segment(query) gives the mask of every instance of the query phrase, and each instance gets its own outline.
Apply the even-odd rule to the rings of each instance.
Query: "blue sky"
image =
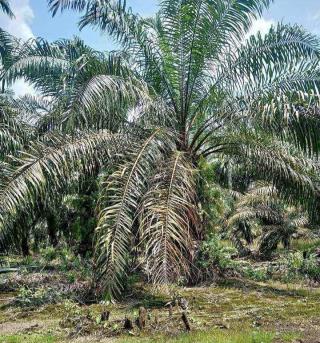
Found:
[[[63,37],[68,38],[77,35],[83,38],[90,45],[99,50],[103,50],[112,49],[114,46],[108,37],[104,36],[90,28],[83,29],[81,32],[77,29],[77,21],[79,17],[77,13],[66,11],[63,14],[59,13],[53,18],[48,11],[48,7],[45,0],[29,0],[29,2],[34,11],[35,17],[31,25],[33,33],[37,36],[44,36],[51,41]],[[156,5],[157,1],[153,0],[130,0],[126,3],[133,8],[135,12],[139,12],[145,16],[151,15],[155,12],[157,7]]]
[[[87,28],[80,32],[77,27],[78,14],[70,12],[59,13],[54,19],[49,12],[46,0],[10,0],[14,12],[16,16],[16,20],[11,20],[4,15],[0,15],[0,27],[19,37],[26,39],[32,37],[42,37],[52,41],[63,37],[70,38],[76,35],[80,36],[89,45],[99,50],[109,50],[114,48],[115,46],[107,36],[91,29]],[[320,36],[320,0],[274,0],[274,4],[264,13],[262,18],[255,22],[252,29],[252,33],[259,31],[266,32],[272,24],[281,21],[288,23],[297,23],[303,26],[310,31]],[[134,12],[138,12],[144,16],[152,15],[157,9],[158,0],[127,0],[127,3],[132,7]],[[17,93],[22,93],[26,91],[26,86],[22,81],[16,88]]]
[[[7,29],[13,33],[24,38],[35,36],[43,37],[51,41],[64,37],[69,38],[75,35],[81,36],[87,43],[100,50],[110,49],[114,46],[108,38],[89,28],[85,29],[81,33],[77,28],[77,20],[78,16],[76,13],[68,12],[60,13],[53,19],[49,13],[46,0],[11,0],[17,19],[10,22],[7,18],[0,16],[0,27]],[[273,22],[281,21],[301,24],[309,30],[320,35],[320,0],[275,0],[269,11],[265,12],[263,17],[255,26],[255,30],[259,29],[264,30]],[[158,0],[128,0],[128,4],[137,12],[145,16],[152,15],[157,9]]]

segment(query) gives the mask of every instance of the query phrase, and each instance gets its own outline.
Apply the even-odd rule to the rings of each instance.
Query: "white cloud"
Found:
[[[252,35],[255,35],[259,32],[259,30],[262,35],[263,36],[267,34],[272,25],[276,24],[275,23],[273,20],[269,20],[262,18],[258,18],[260,19],[255,20],[252,25],[248,33],[246,38],[247,38]]]
[[[23,96],[27,94],[32,95],[38,95],[38,93],[32,85],[27,82],[23,79],[18,79],[12,86],[12,90],[13,90],[16,97],[18,97]]]
[[[0,15],[0,27],[14,36],[26,40],[34,37],[32,30],[31,25],[34,18],[34,14],[29,0],[11,0],[10,3],[13,13],[14,11],[15,18],[11,19],[6,15],[2,13]],[[22,96],[26,94],[35,94],[35,91],[33,87],[22,79],[16,82],[12,87],[13,91],[14,91],[16,96]]]
[[[34,18],[34,14],[29,0],[11,0],[10,4],[16,18],[10,19],[6,14],[0,14],[0,23],[1,28],[7,31],[11,34],[15,36],[20,38],[25,39],[33,38],[34,36],[32,32],[31,25]]]

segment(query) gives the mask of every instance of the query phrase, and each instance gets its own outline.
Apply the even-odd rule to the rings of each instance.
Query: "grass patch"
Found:
[[[293,342],[300,338],[302,336],[298,333],[293,332],[289,332],[287,333],[283,333],[281,336],[282,343],[283,342]]]
[[[30,334],[32,335],[26,334],[22,335],[0,335],[0,343],[49,343],[53,343],[58,342],[56,338],[54,336],[48,335]]]
[[[221,331],[201,332],[196,332],[188,334],[183,334],[178,336],[174,338],[162,337],[157,337],[152,339],[148,338],[131,338],[129,337],[121,339],[117,342],[122,343],[136,343],[141,342],[164,343],[195,343],[193,342],[202,343],[266,343],[272,343],[275,337],[275,334],[271,332],[257,331],[252,332],[248,331],[241,332],[225,331],[219,330]]]
[[[94,304],[86,306],[78,306],[81,315],[71,313],[76,320],[71,325],[69,329],[74,330],[78,322],[77,317],[84,319],[84,324],[89,313],[94,322],[89,328],[85,335],[100,335],[105,338],[110,337],[110,342],[129,343],[162,343],[195,343],[265,343],[286,342],[291,343],[300,338],[301,332],[307,333],[310,342],[316,341],[320,328],[317,320],[320,307],[319,295],[320,289],[307,288],[302,285],[292,284],[283,284],[279,282],[260,282],[248,281],[236,278],[220,285],[210,287],[178,288],[174,289],[189,302],[189,314],[192,330],[189,334],[184,333],[184,326],[181,320],[181,311],[174,307],[172,316],[169,318],[168,309],[164,305],[171,297],[152,291],[147,287],[142,289],[138,288],[134,297],[124,302],[105,304]],[[23,316],[25,310],[17,307],[7,308],[1,314],[0,331],[2,325],[10,324],[10,331],[6,331],[7,335],[0,336],[0,343],[20,342],[25,343],[53,343],[65,341],[70,343],[77,339],[67,340],[67,331],[59,331],[59,319],[65,318],[69,313],[66,308],[66,303],[51,305],[46,305],[39,309],[28,311],[28,317]],[[137,308],[143,305],[149,313],[146,329],[141,332],[135,325],[130,335],[123,329],[123,321],[126,315],[133,320],[137,317],[138,312]],[[39,331],[28,334],[22,333],[21,328],[31,326],[27,325],[31,320],[41,324],[41,328],[50,328],[50,331]],[[106,309],[111,312],[110,323],[96,323],[95,319],[99,317]],[[15,330],[14,320],[20,330]],[[52,334],[47,337],[45,333]]]
[[[293,250],[306,251],[314,250],[316,248],[320,246],[320,239],[297,239],[292,241],[292,248]]]

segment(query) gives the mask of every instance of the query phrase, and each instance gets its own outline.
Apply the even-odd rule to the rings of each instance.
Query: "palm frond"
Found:
[[[100,133],[84,134],[77,138],[70,136],[52,135],[46,138],[46,143],[33,143],[26,151],[21,152],[20,156],[13,158],[12,163],[7,164],[2,176],[0,191],[0,227],[1,239],[5,238],[19,211],[26,209],[32,211],[39,200],[42,201],[47,197],[67,190],[68,186],[68,180],[73,177],[75,173],[82,175],[89,174],[99,166],[105,156],[111,151],[116,151],[118,144],[122,137],[118,135],[112,135],[106,131]]]
[[[246,163],[247,170],[260,179],[271,182],[277,189],[280,195],[285,197],[291,203],[296,204],[300,203],[307,207],[311,206],[312,200],[318,192],[317,185],[319,166],[317,162],[304,156],[303,152],[288,143],[280,142],[276,143],[275,137],[266,133],[248,132],[246,129],[239,135],[235,132],[230,135],[231,140],[222,147],[221,150],[230,155],[237,156],[238,160],[242,159],[242,163]],[[234,134],[235,141],[231,138]],[[227,135],[223,138],[228,140]]]
[[[15,17],[14,14],[11,9],[10,4],[8,0],[0,0],[0,7],[2,11],[3,12],[9,16],[10,18],[14,18]]]
[[[212,80],[208,79],[206,83],[207,87],[197,109],[202,112],[211,107],[213,123],[225,125],[225,121],[217,120],[219,113],[226,113],[227,119],[231,121],[238,120],[248,121],[248,125],[252,125],[252,121],[265,129],[272,131],[299,146],[311,154],[318,153],[319,147],[318,137],[315,133],[320,125],[317,116],[307,114],[315,111],[319,104],[319,64],[320,44],[318,38],[302,29],[301,27],[280,24],[276,27],[272,27],[267,35],[263,37],[259,34],[251,38],[234,52],[230,50],[223,56],[227,56],[211,69],[210,73]],[[208,118],[200,127],[199,132],[215,129]],[[204,136],[204,142],[209,133]],[[216,106],[210,106],[214,102]]]
[[[2,159],[7,155],[16,153],[18,150],[23,149],[24,144],[31,138],[34,130],[29,124],[23,121],[21,115],[20,111],[20,107],[16,101],[10,95],[6,95],[2,94],[0,97],[0,155]]]
[[[258,238],[258,251],[261,257],[267,258],[282,240],[286,248],[288,247],[291,238],[298,228],[305,226],[309,223],[308,217],[302,212],[300,208],[294,208],[290,209],[283,201],[277,189],[274,186],[259,182],[251,185],[248,191],[236,202],[234,213],[228,218],[227,223],[228,228],[231,229],[231,239],[235,246],[238,250],[240,255],[244,256],[251,252],[249,248],[243,243],[242,238],[245,238],[246,243],[251,244],[253,241],[253,234],[249,235],[252,241],[248,241],[247,237],[253,225],[260,226],[262,233]]]
[[[50,112],[46,116],[44,126],[65,127],[69,130],[73,128],[86,128],[102,129],[115,127],[126,118],[128,109],[138,104],[142,105],[151,101],[148,87],[142,80],[138,79],[130,67],[125,54],[114,52],[106,54],[99,53],[89,48],[79,39],[58,41],[51,44],[43,40],[38,39],[27,42],[19,50],[19,57],[15,57],[15,62],[9,67],[5,74],[6,79],[11,82],[18,78],[23,77],[34,85],[42,94],[55,100]]]
[[[150,187],[143,200],[140,212],[140,228],[141,244],[144,248],[145,262],[148,273],[155,284],[168,284],[174,281],[181,275],[188,275],[192,259],[193,241],[196,235],[195,233],[200,221],[197,211],[195,185],[195,170],[185,154],[177,151],[158,168],[156,175],[152,177]]]
[[[89,1],[87,0],[47,0],[49,8],[52,13],[54,17],[58,11],[61,10],[61,12],[65,10],[70,9],[81,12],[83,10],[84,10]]]
[[[96,232],[96,253],[97,275],[97,281],[105,292],[110,296],[119,295],[123,287],[122,279],[125,277],[133,236],[133,225],[136,211],[140,200],[146,190],[148,178],[156,166],[163,157],[164,152],[168,147],[168,139],[166,134],[162,130],[158,129],[140,143],[136,143],[127,151],[124,163],[120,164],[117,170],[104,180],[101,186],[102,190],[99,203],[99,207],[100,211],[98,225]]]
[[[221,64],[217,71],[217,81],[216,86],[222,83],[228,88],[233,86],[238,87],[242,87],[245,79],[252,81],[257,77],[267,71],[268,66],[271,66],[273,74],[278,74],[282,72],[284,67],[289,67],[291,61],[295,61],[299,62],[302,58],[311,60],[318,58],[320,51],[320,43],[318,38],[297,25],[289,25],[279,24],[275,27],[271,27],[270,31],[263,37],[259,32],[256,36],[252,36],[234,52],[231,51],[227,56],[225,61],[221,61]]]

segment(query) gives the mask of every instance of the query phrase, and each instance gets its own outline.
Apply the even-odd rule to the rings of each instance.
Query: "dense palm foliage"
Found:
[[[2,241],[7,248],[16,219],[26,212],[34,214],[42,203],[49,203],[62,194],[68,194],[68,186],[92,176],[99,176],[98,224],[95,233],[95,254],[97,282],[101,290],[114,294],[121,292],[125,275],[131,263],[142,263],[153,282],[163,284],[174,282],[180,274],[188,277],[196,254],[196,241],[202,238],[207,228],[205,182],[201,173],[201,160],[218,161],[232,182],[231,165],[241,166],[252,179],[269,181],[277,188],[279,197],[293,204],[299,203],[316,221],[319,192],[317,156],[320,148],[317,130],[320,123],[317,113],[320,79],[319,59],[320,47],[318,39],[297,26],[276,25],[264,37],[260,33],[245,39],[253,21],[270,5],[271,0],[161,0],[157,14],[151,18],[145,18],[133,13],[122,0],[48,0],[53,14],[69,9],[81,12],[80,27],[90,25],[111,35],[121,47],[120,51],[105,53],[94,51],[79,40],[63,40],[52,43],[39,39],[16,43],[9,38],[8,62],[2,64],[2,82],[9,85],[21,76],[31,83],[42,96],[41,103],[36,101],[11,104],[5,113],[10,123],[17,117],[8,115],[17,107],[32,108],[37,115],[31,126],[33,138],[25,139],[16,129],[13,136],[1,134],[1,146],[11,146],[12,141],[23,144],[9,156],[5,153],[1,184],[0,216]]]

